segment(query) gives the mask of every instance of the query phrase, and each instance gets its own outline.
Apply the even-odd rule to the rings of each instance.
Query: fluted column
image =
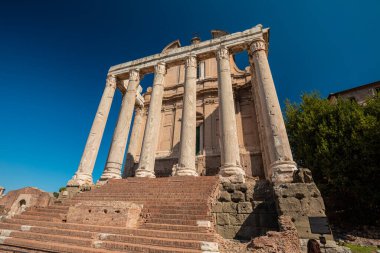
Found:
[[[155,75],[153,85],[153,89],[149,106],[148,116],[145,128],[143,141],[139,164],[138,168],[135,175],[137,177],[155,177],[154,170],[155,161],[155,157],[159,134],[161,115],[162,101],[164,89],[164,79],[166,71],[165,63],[160,62],[155,67]]]
[[[100,178],[100,182],[105,181],[112,178],[121,178],[121,173],[122,163],[123,163],[128,136],[136,98],[136,91],[140,81],[139,74],[138,70],[132,70],[129,74],[129,79],[128,86],[124,95],[123,95],[121,107],[119,114],[118,120],[114,132],[110,149],[109,151],[107,161],[103,173]]]
[[[139,106],[137,106],[135,110],[134,122],[133,125],[132,132],[130,136],[130,140],[129,144],[125,163],[124,167],[123,178],[125,178],[130,177],[134,175],[134,171],[133,171],[136,159],[135,159],[137,154],[139,150],[138,151],[140,137],[142,133],[142,126],[143,122],[144,108]]]
[[[69,186],[80,186],[86,184],[93,184],[92,174],[97,156],[107,120],[113,99],[116,88],[116,77],[110,75],[107,79],[105,88],[95,117],[91,128],[81,160],[77,171],[71,180],[66,184]]]
[[[244,181],[244,177],[245,173],[241,166],[239,148],[237,132],[235,111],[230,66],[230,58],[228,50],[226,47],[221,47],[217,52],[218,83],[219,109],[219,125],[221,157],[221,166],[219,174],[223,176],[231,179],[231,181],[240,182]]]
[[[198,176],[195,166],[196,135],[196,89],[197,67],[197,61],[195,56],[190,56],[185,63],[185,81],[184,86],[183,107],[183,111],[181,123],[180,149],[180,153],[179,162],[175,174],[177,176]]]
[[[293,159],[283,118],[275,87],[269,65],[265,49],[265,41],[261,38],[252,42],[250,46],[250,52],[255,71],[257,83],[257,94],[261,103],[260,109],[264,126],[265,145],[267,145],[266,154],[266,159],[268,159],[270,164],[266,174],[273,182],[291,182],[293,179],[293,173],[297,168]]]

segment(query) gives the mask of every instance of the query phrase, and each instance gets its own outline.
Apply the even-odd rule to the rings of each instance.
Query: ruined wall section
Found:
[[[27,187],[21,189],[8,192],[7,194],[0,199],[0,219],[3,217],[12,217],[23,212],[28,208],[33,207],[45,207],[49,205],[53,198],[48,194],[50,193],[45,192],[33,187]]]
[[[212,213],[216,230],[223,238],[228,239],[250,240],[253,237],[264,235],[269,231],[277,231],[278,229],[277,219],[278,219],[274,201],[272,187],[268,181],[249,178],[247,178],[246,183],[240,184],[225,182],[221,183],[220,186],[216,201],[212,205]]]

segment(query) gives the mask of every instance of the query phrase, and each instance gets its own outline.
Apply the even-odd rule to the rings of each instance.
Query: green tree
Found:
[[[374,225],[380,221],[380,96],[371,99],[364,105],[359,105],[354,101],[339,99],[334,103],[322,98],[316,93],[302,95],[302,100],[299,104],[286,102],[286,124],[290,142],[295,159],[299,166],[311,169],[314,179],[321,191],[325,201],[327,212],[331,222],[342,225]]]

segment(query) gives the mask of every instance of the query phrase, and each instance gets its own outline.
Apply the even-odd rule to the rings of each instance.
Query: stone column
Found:
[[[124,158],[126,146],[127,141],[132,117],[136,99],[136,91],[140,81],[139,77],[139,73],[136,69],[129,72],[129,78],[128,87],[126,87],[126,92],[123,96],[122,103],[116,127],[113,136],[111,146],[109,151],[107,161],[103,173],[100,178],[100,182],[105,181],[112,178],[121,178],[121,171],[122,165]]]
[[[217,52],[218,83],[219,109],[219,132],[220,138],[221,160],[221,166],[219,174],[230,179],[235,182],[243,182],[245,173],[241,166],[237,132],[235,111],[230,66],[230,56],[227,48],[222,46]]]
[[[130,136],[130,140],[127,153],[125,164],[124,168],[123,177],[124,178],[130,177],[134,175],[134,171],[133,171],[136,159],[136,157],[138,150],[140,137],[142,133],[142,121],[144,113],[144,108],[139,106],[137,106],[135,110],[134,122],[133,125],[132,132]]]
[[[164,88],[164,79],[166,71],[165,63],[160,62],[155,67],[155,75],[153,85],[153,89],[150,102],[147,121],[146,123],[142,147],[139,164],[138,168],[135,175],[137,177],[155,177],[154,170],[155,160],[155,156],[157,147],[161,117],[162,100],[163,96]]]
[[[185,81],[184,86],[183,107],[183,111],[181,123],[180,151],[179,162],[175,174],[177,176],[198,176],[195,166],[196,134],[196,89],[197,67],[197,61],[195,56],[190,56],[186,59],[185,66]]]
[[[69,186],[80,186],[86,184],[92,184],[92,174],[97,156],[102,138],[107,120],[113,99],[116,88],[116,77],[110,75],[107,79],[105,88],[94,120],[86,144],[79,166],[76,173],[70,181],[66,184]]]
[[[293,173],[297,168],[293,159],[283,118],[280,105],[278,100],[265,49],[265,42],[261,37],[250,44],[250,52],[255,71],[257,83],[257,94],[261,103],[260,110],[261,108],[262,122],[264,125],[264,130],[265,144],[267,147],[265,156],[269,161],[270,165],[266,174],[273,182],[291,182],[293,179]]]

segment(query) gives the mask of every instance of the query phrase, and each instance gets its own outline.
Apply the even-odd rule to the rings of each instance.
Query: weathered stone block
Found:
[[[298,199],[291,197],[285,197],[287,198],[282,197],[278,199],[278,203],[280,207],[281,210],[295,211],[299,211],[302,210],[300,201]]]
[[[233,213],[229,214],[229,220],[231,225],[240,225],[240,226],[245,222],[249,215],[250,214],[231,214]]]
[[[228,192],[231,193],[235,191],[235,185],[230,182],[225,182],[221,183],[223,184],[223,189]]]
[[[219,202],[215,203],[212,207],[212,212],[218,213],[222,212],[223,208],[223,204]]]
[[[227,203],[223,203],[222,211],[226,213],[236,213],[237,211],[237,204],[235,203],[229,203],[225,202]]]
[[[241,202],[237,204],[237,207],[238,213],[247,214],[251,213],[253,212],[253,208],[251,203],[249,202]]]
[[[235,238],[236,235],[240,229],[240,226],[236,226],[228,225],[223,227],[222,236],[227,239],[231,239]]]
[[[220,194],[219,198],[218,200],[222,202],[230,202],[231,200],[231,196],[228,192],[224,191],[223,190]]]
[[[138,227],[140,220],[141,211],[143,206],[141,205],[130,202],[118,201],[84,201],[73,206],[70,206],[67,216],[67,222],[72,223],[79,223],[97,225],[119,226],[133,228]]]
[[[247,188],[247,184],[243,183],[244,184],[237,184],[235,188],[237,188],[235,189],[244,193],[247,192],[248,186]]]
[[[231,199],[232,201],[237,203],[243,201],[245,201],[245,196],[243,192],[239,191],[235,191],[235,192],[231,194]]]
[[[228,213],[218,213],[217,216],[217,225],[228,225],[230,224],[229,215]]]

